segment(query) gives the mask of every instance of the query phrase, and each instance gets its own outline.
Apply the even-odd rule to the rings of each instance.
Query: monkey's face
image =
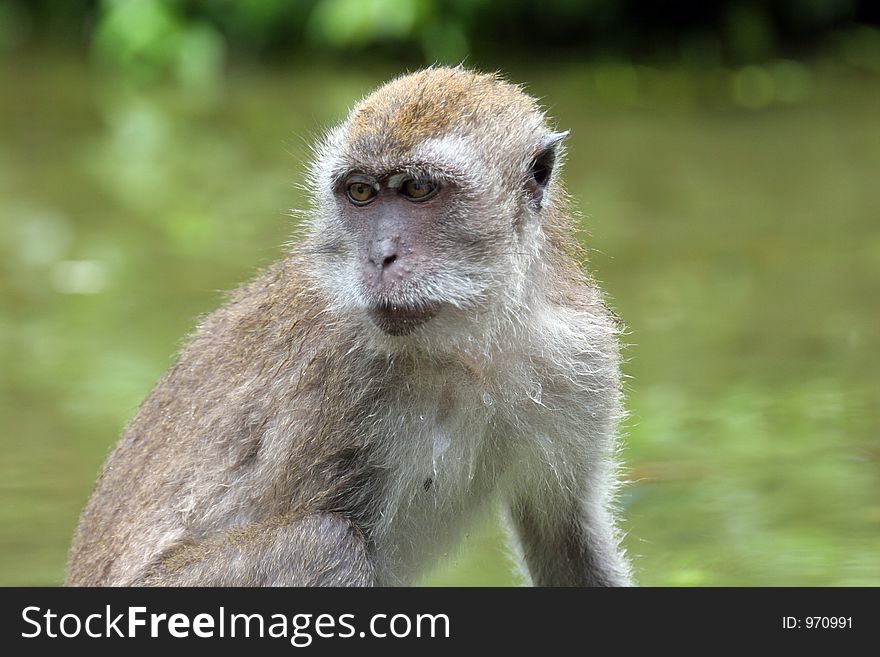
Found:
[[[336,156],[334,168],[317,172],[325,174],[315,184],[325,192],[318,198],[310,232],[318,283],[328,294],[335,314],[363,318],[389,336],[417,335],[443,341],[443,336],[470,335],[492,328],[487,322],[511,321],[539,241],[541,196],[546,180],[533,144],[518,148],[514,153],[492,154],[466,139],[453,137],[430,140],[395,160],[345,153]]]
[[[526,281],[537,260],[541,235],[541,213],[560,135],[550,133],[536,104],[519,89],[492,76],[479,76],[460,69],[437,69],[389,83],[357,105],[345,121],[327,134],[316,153],[311,179],[315,207],[309,225],[313,280],[327,295],[334,315],[362,319],[369,328],[393,336],[413,336],[438,342],[471,338],[492,328],[487,324],[514,321],[525,298]]]
[[[440,309],[441,301],[424,294],[420,288],[421,272],[430,267],[432,249],[425,236],[440,204],[448,201],[449,190],[430,177],[418,174],[398,173],[378,178],[361,173],[353,173],[342,180],[338,193],[343,210],[342,215],[355,237],[360,281],[368,304],[367,311],[370,318],[382,330],[392,335],[405,335],[432,318]]]
[[[347,296],[351,310],[365,314],[374,325],[392,336],[408,335],[437,316],[463,311],[478,304],[493,276],[491,271],[498,267],[489,244],[498,242],[487,231],[488,225],[468,225],[478,209],[483,216],[484,207],[475,208],[468,182],[427,166],[408,166],[386,171],[368,171],[365,167],[353,168],[339,177],[333,188],[333,203],[337,220],[326,227],[323,238],[332,240],[334,255],[339,257],[333,277],[345,284],[336,292]]]

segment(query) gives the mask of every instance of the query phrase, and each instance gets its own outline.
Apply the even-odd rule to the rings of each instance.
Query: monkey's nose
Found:
[[[399,242],[398,238],[387,237],[376,241],[371,246],[369,257],[370,263],[374,266],[379,277],[393,269],[394,263],[398,260]]]

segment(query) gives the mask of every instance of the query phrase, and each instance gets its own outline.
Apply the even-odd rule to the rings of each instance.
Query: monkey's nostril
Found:
[[[396,253],[391,255],[387,256],[383,259],[382,264],[382,268],[386,268],[396,261],[397,257]]]

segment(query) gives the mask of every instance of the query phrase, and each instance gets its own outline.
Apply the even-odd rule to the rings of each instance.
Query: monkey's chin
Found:
[[[411,333],[418,327],[424,324],[434,317],[439,310],[439,304],[433,303],[424,303],[408,306],[388,303],[384,303],[369,309],[369,316],[375,325],[388,334],[394,336],[405,336]]]

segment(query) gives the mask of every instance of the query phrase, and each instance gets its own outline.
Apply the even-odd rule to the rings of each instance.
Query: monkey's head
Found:
[[[339,126],[330,131],[317,149],[310,184],[314,194],[314,207],[308,226],[314,278],[330,298],[333,312],[363,319],[390,336],[443,335],[445,329],[461,329],[465,321],[475,325],[497,316],[499,304],[510,310],[526,302],[525,280],[534,266],[545,267],[546,224],[565,200],[554,169],[565,133],[552,132],[535,100],[496,75],[475,73],[461,68],[432,68],[393,80],[362,100]]]

